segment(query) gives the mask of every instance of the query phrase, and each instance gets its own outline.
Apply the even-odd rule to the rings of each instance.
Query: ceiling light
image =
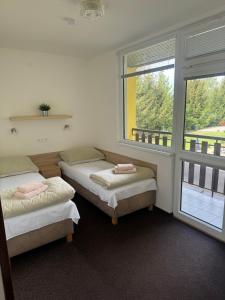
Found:
[[[104,14],[104,7],[101,0],[81,0],[81,10],[80,12],[81,16],[85,17],[92,20],[96,19],[103,16]]]

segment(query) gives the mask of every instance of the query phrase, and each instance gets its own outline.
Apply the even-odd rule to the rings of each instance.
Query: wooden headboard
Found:
[[[153,169],[155,173],[156,176],[157,174],[157,165],[147,162],[132,158],[108,151],[100,149],[97,149],[100,151],[105,155],[106,159],[106,161],[108,161],[115,164],[120,163],[133,163],[133,164],[145,167],[149,167]],[[52,153],[47,153],[35,155],[30,156],[30,157],[34,163],[39,169],[39,170],[51,168],[53,166],[57,165],[60,160],[59,153],[57,152],[50,152]]]
[[[156,176],[157,176],[157,165],[147,162],[136,159],[129,157],[116,153],[115,153],[100,149],[97,150],[101,151],[105,156],[107,161],[108,161],[115,164],[122,163],[132,163],[136,165],[150,168],[154,171]]]
[[[33,162],[40,170],[44,168],[47,168],[48,166],[57,165],[60,160],[61,160],[59,156],[58,152],[50,152],[52,153],[47,153],[35,155],[29,156]]]

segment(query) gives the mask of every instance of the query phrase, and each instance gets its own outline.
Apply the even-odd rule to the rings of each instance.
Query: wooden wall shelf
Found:
[[[19,116],[13,116],[9,118],[12,121],[27,121],[31,120],[29,121],[36,120],[42,120],[65,119],[72,118],[72,115],[60,114],[58,115],[51,115],[47,116],[35,115]]]

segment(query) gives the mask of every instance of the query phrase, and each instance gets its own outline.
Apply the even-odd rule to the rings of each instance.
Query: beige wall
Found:
[[[88,62],[81,61],[73,58],[42,53],[7,49],[0,49],[0,136],[1,140],[0,155],[15,154],[29,154],[49,152],[67,148],[73,145],[88,144],[96,145],[105,149],[127,155],[158,164],[158,182],[159,190],[157,194],[157,206],[172,213],[172,194],[173,158],[146,150],[137,149],[119,143],[119,76],[118,59],[115,53],[109,53]],[[60,120],[14,122],[9,121],[10,115],[38,114],[37,107],[41,102],[48,102],[52,107],[51,113],[68,113],[73,114],[73,119],[64,121]],[[65,132],[62,127],[68,122],[71,126],[71,130]],[[10,130],[14,126],[18,131],[17,135],[11,135]],[[43,143],[37,140],[47,137],[47,142]]]
[[[173,186],[172,180],[173,172],[173,157],[169,156],[161,155],[148,150],[133,147],[119,143],[119,71],[118,58],[116,54],[113,52],[97,58],[90,63],[90,76],[92,73],[92,80],[90,83],[90,88],[92,92],[93,101],[96,106],[96,119],[99,122],[96,124],[98,133],[96,141],[99,147],[133,157],[139,159],[148,161],[157,164],[158,168],[158,181],[157,206],[168,212],[172,212]]]
[[[92,99],[88,98],[88,93],[86,81],[87,67],[86,62],[74,58],[47,54],[43,53],[8,49],[0,49],[0,136],[1,140],[0,149],[0,155],[17,154],[33,154],[59,150],[64,149],[76,144],[91,144],[95,141],[93,122],[94,118],[89,105],[93,106]],[[72,114],[74,118],[66,120],[57,120],[12,122],[8,120],[11,115],[26,115],[39,113],[36,107],[43,102],[48,102],[52,107],[51,114]],[[10,129],[15,126],[18,131],[18,135],[10,135]],[[71,130],[64,131],[63,128],[66,123],[71,124]],[[47,142],[40,142],[39,139],[47,139]]]

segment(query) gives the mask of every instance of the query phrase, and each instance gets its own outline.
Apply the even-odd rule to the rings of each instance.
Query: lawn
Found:
[[[221,131],[205,131],[197,130],[199,131],[190,132],[190,134],[203,135],[207,136],[220,137],[224,137],[225,139],[225,132]]]
[[[190,132],[188,132],[189,134],[205,136],[208,137],[225,138],[225,131],[223,130],[214,130],[211,127],[209,131],[201,130],[194,131]],[[213,154],[214,148],[214,144],[216,143],[216,139],[198,138],[198,143],[201,144],[202,142],[203,141],[208,142],[208,153],[209,153]],[[196,140],[196,138],[194,137],[185,137],[186,145],[185,149],[188,150],[190,150],[190,141],[192,140]],[[217,141],[219,144],[220,142],[223,149],[225,146],[225,141],[222,141],[218,139]],[[196,147],[198,147],[199,151],[201,149],[200,145]]]

